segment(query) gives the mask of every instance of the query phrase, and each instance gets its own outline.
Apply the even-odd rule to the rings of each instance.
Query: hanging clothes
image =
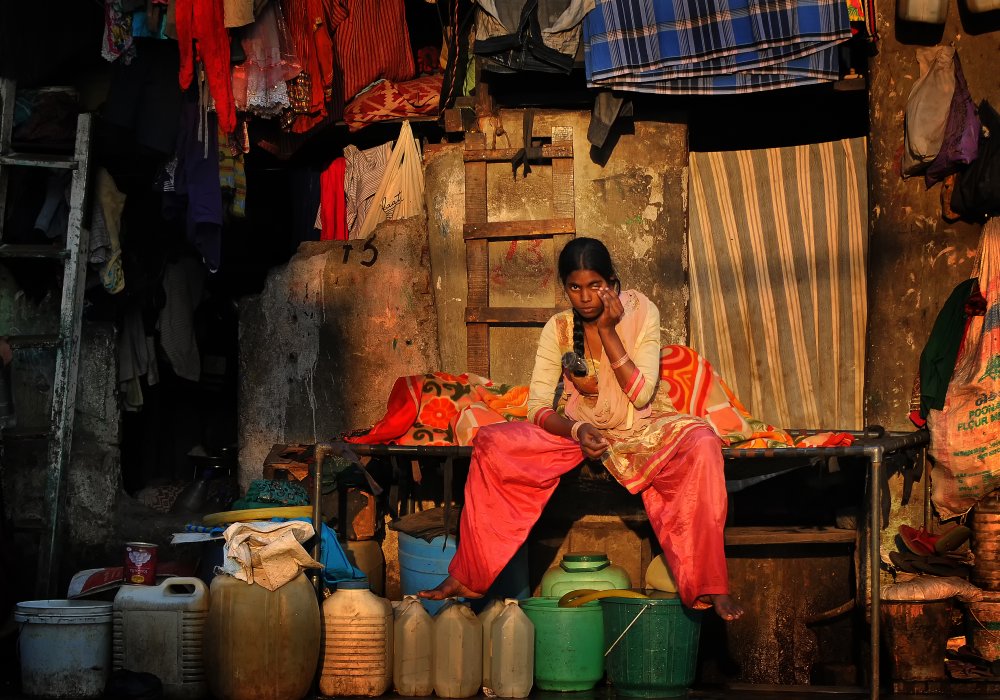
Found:
[[[381,78],[397,82],[409,80],[415,76],[416,68],[410,44],[404,0],[337,0],[343,3],[348,15],[335,34],[337,64],[342,74],[338,77],[342,91],[340,97],[345,103],[353,98],[367,86]]]
[[[344,185],[346,164],[345,158],[340,157],[335,159],[321,175],[320,181],[321,193],[321,202],[318,217],[321,224],[321,240],[348,240],[347,217],[347,205]]]
[[[572,69],[579,46],[582,19],[594,6],[594,0],[478,0],[482,10],[477,16],[474,52],[484,58],[484,68],[499,72],[511,72],[526,70],[568,74]]]
[[[832,81],[839,78],[839,45],[852,37],[845,0],[818,0],[808,3],[761,3],[742,0],[706,4],[695,0],[655,0],[641,3],[623,3],[616,0],[597,0],[595,9],[584,18],[584,53],[588,86],[664,94],[735,94]]]
[[[170,219],[184,211],[187,236],[203,257],[205,263],[211,271],[217,270],[221,263],[221,230],[223,222],[223,213],[218,150],[218,129],[215,114],[202,112],[197,90],[191,89],[185,95],[177,148],[178,163],[174,179],[174,194],[165,193],[165,218]]]
[[[104,59],[111,62],[121,59],[123,63],[129,64],[136,55],[136,50],[133,45],[132,28],[132,13],[125,11],[122,0],[105,0],[105,22],[101,53]]]
[[[164,267],[163,284],[165,303],[157,322],[160,335],[160,343],[175,375],[196,382],[200,380],[201,375],[200,354],[194,328],[194,313],[200,303],[205,280],[205,268],[192,257],[185,257],[175,262],[169,263]]]
[[[119,191],[113,178],[105,168],[101,167],[97,170],[96,185],[96,205],[93,216],[95,224],[102,229],[94,240],[107,241],[107,249],[99,268],[99,275],[105,290],[110,294],[116,294],[122,291],[125,285],[120,239],[121,223],[125,205],[126,195]]]
[[[230,42],[224,23],[222,4],[215,0],[176,0],[175,20],[180,54],[179,84],[182,89],[188,89],[195,75],[195,61],[194,48],[197,41],[198,57],[204,66],[208,86],[215,103],[220,126],[227,133],[231,133],[237,125],[230,70]]]
[[[344,0],[302,0],[289,6],[288,25],[303,71],[289,87],[292,110],[286,126],[294,133],[304,133],[330,116],[337,119],[341,115],[344,103],[342,91],[334,89],[334,33],[347,16],[347,9]]]
[[[353,232],[364,222],[373,199],[378,190],[393,149],[393,144],[390,142],[362,151],[352,144],[344,147],[345,169],[345,186],[347,205],[346,215],[348,232],[353,237]]]
[[[302,72],[302,66],[294,52],[292,39],[278,2],[272,2],[266,6],[254,24],[249,27],[240,42],[247,59],[233,68],[233,89],[236,106],[240,110],[264,117],[275,117],[291,107],[287,82]]]

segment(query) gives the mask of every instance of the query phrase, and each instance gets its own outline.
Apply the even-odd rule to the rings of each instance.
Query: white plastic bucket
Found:
[[[103,694],[111,669],[111,633],[112,603],[80,600],[39,600],[17,603],[14,613],[15,622],[20,623],[19,647],[23,695],[53,698],[97,698]]]

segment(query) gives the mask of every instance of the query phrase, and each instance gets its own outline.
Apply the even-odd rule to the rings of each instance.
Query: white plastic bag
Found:
[[[916,48],[916,53],[920,70],[920,76],[913,86],[908,97],[905,110],[905,130],[902,172],[904,177],[916,175],[926,169],[938,154],[944,139],[947,120],[956,84],[954,62],[955,48],[950,46]]]
[[[421,153],[408,121],[404,121],[377,191],[362,225],[353,232],[353,238],[366,238],[382,221],[402,219],[422,213],[424,208],[424,183]]]

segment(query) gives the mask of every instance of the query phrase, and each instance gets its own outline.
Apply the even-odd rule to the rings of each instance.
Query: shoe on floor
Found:
[[[951,577],[968,578],[970,574],[970,567],[953,564],[946,558],[935,556],[928,557],[916,558],[911,563],[918,571],[936,576],[947,577]]]
[[[956,550],[968,541],[971,535],[971,529],[962,525],[956,525],[956,526],[940,534],[934,545],[935,553],[942,554]]]
[[[935,545],[939,537],[928,532],[923,528],[917,529],[905,524],[899,526],[899,534],[906,548],[913,553],[922,556],[930,556],[936,553]]]
[[[910,553],[906,553],[895,551],[891,551],[888,556],[891,562],[896,569],[907,573],[919,574],[923,572],[914,565],[914,561],[919,557]]]

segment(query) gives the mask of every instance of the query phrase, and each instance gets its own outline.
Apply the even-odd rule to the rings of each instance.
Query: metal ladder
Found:
[[[0,259],[49,259],[63,261],[62,289],[57,335],[9,336],[8,341],[15,351],[20,348],[52,348],[56,353],[49,426],[41,428],[19,428],[3,434],[5,439],[45,439],[47,443],[45,505],[48,516],[41,528],[45,534],[40,542],[36,594],[47,597],[53,595],[58,567],[59,541],[59,517],[63,501],[63,482],[70,456],[76,399],[83,300],[89,245],[89,231],[82,226],[88,196],[89,162],[91,142],[92,114],[78,115],[74,153],[65,155],[15,152],[11,150],[14,110],[15,81],[0,77]],[[7,244],[3,236],[10,170],[14,168],[68,169],[72,171],[68,223],[64,245]]]

